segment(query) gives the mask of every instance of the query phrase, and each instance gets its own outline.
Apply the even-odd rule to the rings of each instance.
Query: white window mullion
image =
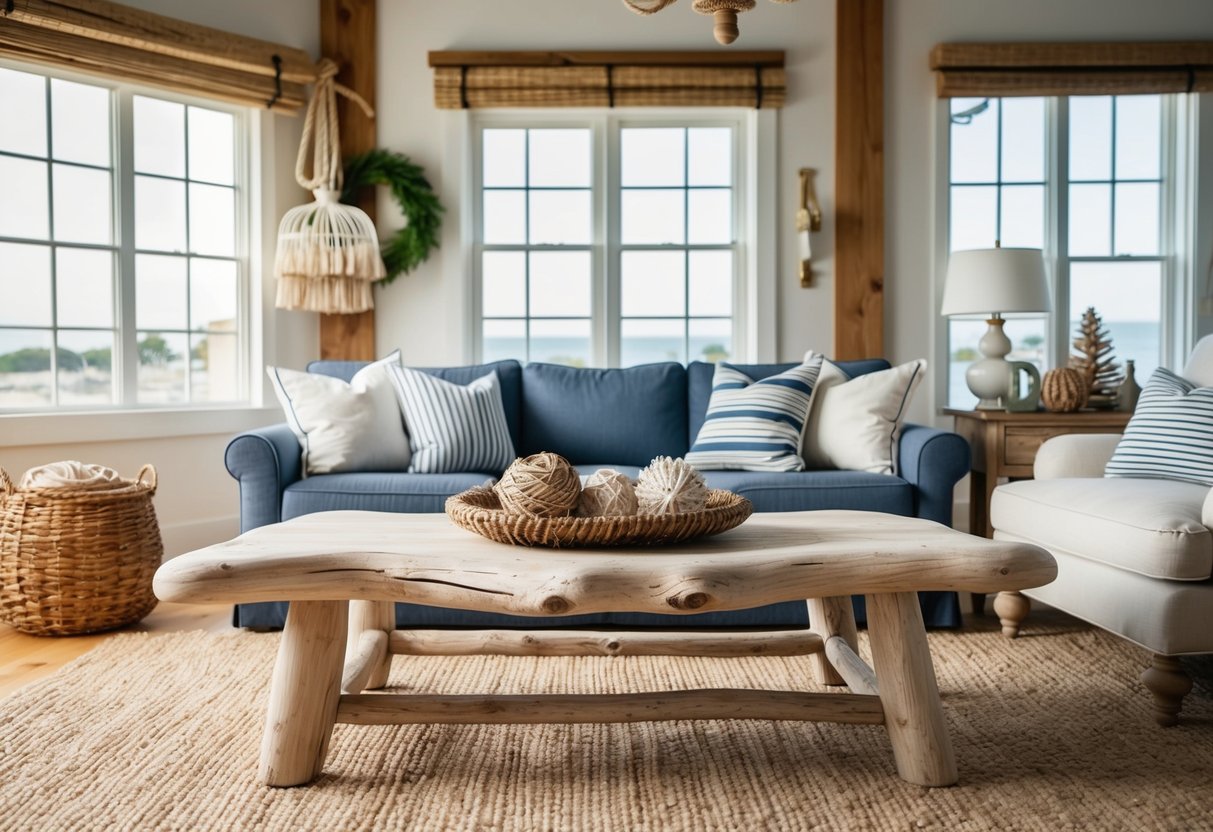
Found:
[[[621,295],[620,284],[621,248],[619,227],[621,214],[620,181],[620,124],[617,117],[603,120],[604,142],[596,170],[604,191],[602,199],[596,201],[603,206],[602,223],[598,228],[599,238],[604,240],[603,276],[600,297],[603,301],[603,314],[596,316],[598,328],[602,329],[597,341],[604,346],[605,366],[618,367],[620,362],[620,347]]]
[[[1070,293],[1069,288],[1069,275],[1070,271],[1068,222],[1069,202],[1069,110],[1067,97],[1050,98],[1046,119],[1046,158],[1047,174],[1050,179],[1046,186],[1049,199],[1046,220],[1047,231],[1045,257],[1052,255],[1053,301],[1054,305],[1050,330],[1053,338],[1052,352],[1055,367],[1066,367],[1070,351],[1069,324]]]
[[[120,393],[119,402],[124,405],[136,405],[138,397],[138,341],[136,328],[134,168],[133,117],[133,95],[128,89],[117,92],[117,126],[114,146],[117,150],[115,162],[114,178],[117,203],[115,226],[118,230],[118,243],[115,293],[116,303],[115,317],[117,346],[113,369],[117,376],[116,386]]]

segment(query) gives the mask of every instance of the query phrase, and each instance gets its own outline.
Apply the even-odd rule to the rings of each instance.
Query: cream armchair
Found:
[[[990,515],[997,539],[1028,541],[1048,549],[1057,560],[1058,576],[1051,584],[1021,593],[1001,593],[993,604],[1006,636],[1017,637],[1033,598],[1110,631],[1151,652],[1153,661],[1140,678],[1153,695],[1156,721],[1162,726],[1176,725],[1183,699],[1193,686],[1178,657],[1213,652],[1213,492],[1208,486],[1161,479],[1103,478],[1103,471],[1120,438],[1116,435],[1074,435],[1052,438],[1042,446],[1035,461],[1034,480],[1007,483],[994,490]],[[1182,374],[1202,386],[1213,386],[1213,336],[1201,340]]]

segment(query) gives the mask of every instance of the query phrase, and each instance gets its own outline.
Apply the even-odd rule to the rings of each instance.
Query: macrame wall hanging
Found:
[[[315,202],[288,210],[280,224],[274,269],[278,282],[276,304],[279,308],[334,313],[359,313],[373,308],[372,282],[382,279],[386,273],[374,224],[363,210],[340,202],[343,174],[335,100],[338,93],[357,103],[370,118],[375,112],[358,94],[335,81],[338,67],[332,60],[322,59],[317,66],[318,76],[306,114],[296,168],[296,179],[301,187],[312,190]],[[308,155],[312,156],[312,174],[307,176]]]

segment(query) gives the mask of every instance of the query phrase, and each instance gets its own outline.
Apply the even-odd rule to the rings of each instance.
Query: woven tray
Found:
[[[457,525],[497,542],[519,545],[573,548],[586,547],[644,545],[665,545],[724,532],[741,524],[754,511],[749,500],[725,490],[710,490],[706,508],[700,511],[671,515],[646,515],[615,517],[572,517],[544,518],[505,513],[493,488],[478,486],[449,498],[445,505],[446,513]]]

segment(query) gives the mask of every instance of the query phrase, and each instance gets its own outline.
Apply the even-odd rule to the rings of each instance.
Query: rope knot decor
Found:
[[[726,45],[733,43],[739,35],[737,14],[754,9],[758,0],[693,0],[692,7],[697,13],[714,16],[714,37],[720,43]],[[635,13],[646,16],[656,14],[672,4],[677,0],[623,0],[624,4]],[[797,0],[772,0],[772,2],[786,4]]]
[[[516,459],[505,472],[495,487],[502,508],[509,513],[540,517],[563,517],[569,515],[577,505],[581,490],[580,478],[573,466],[562,456],[549,452],[542,452],[524,458]]]
[[[339,202],[343,181],[336,103],[338,93],[357,104],[370,119],[375,115],[368,103],[354,91],[334,80],[339,67],[326,57],[316,65],[317,77],[305,118],[295,173],[300,186],[312,191],[315,202],[289,210],[280,224],[274,270],[278,279],[277,304],[279,308],[336,313],[358,313],[373,308],[372,283],[386,275],[374,224],[363,210]],[[309,154],[312,160],[312,175],[306,174]]]
[[[638,504],[633,483],[626,475],[613,469],[599,469],[588,477],[582,489],[577,508],[578,515],[583,517],[606,516],[630,516],[638,514]]]
[[[703,476],[685,460],[659,456],[640,472],[635,489],[640,514],[678,514],[702,510],[707,505],[708,491]]]

